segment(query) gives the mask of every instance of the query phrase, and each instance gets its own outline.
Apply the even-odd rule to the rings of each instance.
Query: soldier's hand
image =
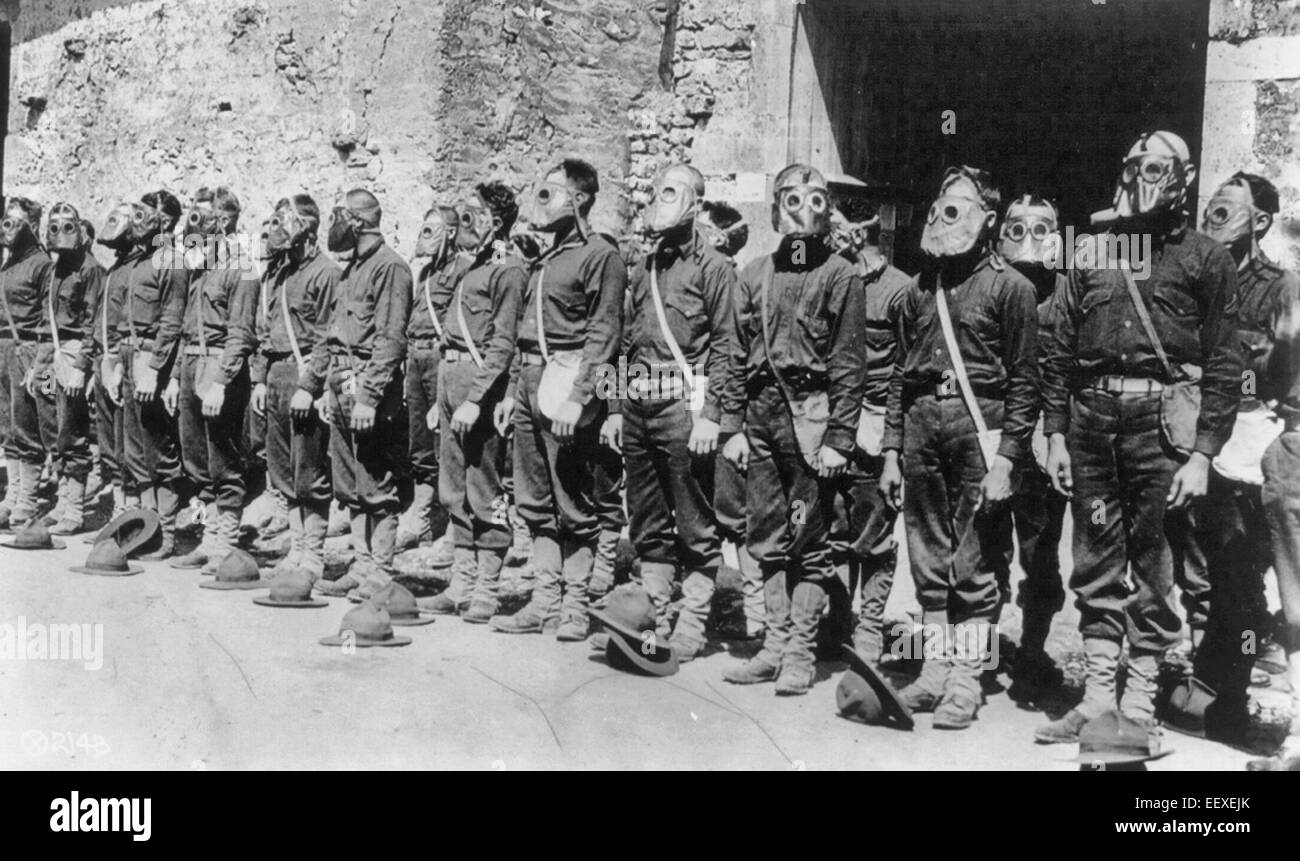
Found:
[[[559,408],[556,416],[552,419],[551,432],[560,442],[567,442],[571,440],[582,413],[582,404],[571,400],[566,400]]]
[[[291,399],[289,409],[292,418],[299,421],[303,421],[307,419],[313,407],[314,400],[310,392],[300,388],[295,391]]]
[[[717,444],[720,431],[720,424],[711,420],[699,417],[694,422],[688,443],[688,449],[695,455],[710,455],[717,449]]]
[[[215,418],[220,415],[225,401],[225,385],[220,383],[212,383],[202,398],[202,413],[207,418]]]
[[[498,434],[503,437],[507,436],[512,420],[515,404],[514,398],[506,397],[494,408],[493,421]]]
[[[267,387],[265,383],[257,383],[254,388],[250,400],[250,405],[256,415],[265,415],[267,396]]]
[[[332,398],[328,391],[312,403],[316,410],[321,422],[326,425],[330,425],[334,423],[336,418]]]
[[[375,407],[356,402],[353,407],[351,415],[351,429],[357,433],[368,433],[374,428],[376,413]]]
[[[734,464],[739,471],[744,473],[747,469],[751,451],[747,437],[744,432],[737,432],[730,437],[723,447],[722,456]]]
[[[454,433],[468,433],[477,422],[481,413],[480,407],[477,403],[466,401],[457,408],[451,418],[451,428]]]
[[[144,369],[136,383],[136,390],[135,395],[137,402],[147,403],[155,399],[158,395],[158,373],[156,369],[150,367]]]
[[[1072,498],[1074,485],[1073,481],[1071,460],[1066,443],[1064,434],[1054,432],[1049,439],[1047,456],[1045,469],[1055,490],[1068,498]]]
[[[80,369],[71,371],[66,385],[62,387],[65,393],[70,396],[74,396],[84,394],[88,387],[88,383],[85,372]]]
[[[824,478],[831,478],[840,475],[844,470],[847,464],[847,458],[837,450],[823,445],[818,451],[818,475]]]
[[[1167,499],[1168,507],[1172,509],[1183,508],[1195,498],[1204,496],[1207,490],[1210,461],[1206,455],[1195,451],[1187,461],[1174,475]]]
[[[623,417],[621,413],[610,413],[601,427],[600,438],[601,443],[615,452],[621,454],[621,450],[623,426]]]
[[[440,419],[440,406],[436,404],[427,411],[425,416],[426,426],[430,431],[437,431]]]
[[[22,385],[24,389],[30,397],[36,397],[35,375],[34,371],[29,370],[25,375],[22,381]]]
[[[976,505],[976,511],[1002,503],[1012,496],[1012,474],[1014,465],[1011,460],[1002,455],[996,455],[993,459],[993,463],[986,474],[980,485],[980,497]]]
[[[170,378],[168,385],[163,394],[162,398],[164,407],[168,414],[174,416],[177,412],[179,400],[179,381],[174,378]]]
[[[893,508],[902,509],[902,490],[903,482],[898,451],[892,449],[884,452],[884,460],[878,484],[880,493]]]

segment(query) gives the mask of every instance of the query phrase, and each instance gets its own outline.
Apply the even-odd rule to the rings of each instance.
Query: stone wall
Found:
[[[632,0],[279,0],[214,0],[35,2],[8,3],[14,33],[5,171],[5,193],[30,195],[41,201],[72,200],[97,222],[115,201],[163,186],[183,197],[205,184],[227,184],[242,198],[250,227],[281,196],[305,189],[327,207],[340,191],[359,185],[373,189],[385,205],[385,230],[403,252],[410,252],[422,213],[436,200],[450,199],[476,178],[500,177],[521,189],[545,166],[571,153],[591,160],[601,172],[603,192],[592,218],[598,229],[620,232],[627,222],[628,111],[660,88],[655,72],[661,44],[663,8]]]

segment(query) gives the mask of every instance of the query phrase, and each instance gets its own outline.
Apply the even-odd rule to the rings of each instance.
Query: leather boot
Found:
[[[642,585],[651,599],[656,615],[656,632],[661,636],[666,637],[670,634],[669,611],[672,595],[675,566],[671,563],[642,561],[640,569]]]
[[[776,692],[777,696],[802,695],[810,690],[815,672],[815,652],[818,627],[828,603],[827,592],[820,583],[804,579],[795,585],[791,598],[789,636],[781,661],[779,674],[776,681]]]
[[[507,616],[501,615],[493,616],[489,623],[494,630],[506,633],[543,633],[558,627],[561,599],[562,560],[559,542],[554,536],[538,535],[533,540],[531,563],[534,573],[533,591],[529,602],[515,614]]]
[[[562,567],[564,586],[561,610],[561,623],[556,634],[557,640],[564,642],[580,642],[587,638],[590,625],[588,613],[589,603],[587,590],[590,583],[596,552],[596,540],[589,543],[569,539],[564,542],[564,553]]]
[[[10,515],[12,528],[16,529],[36,518],[38,511],[38,489],[43,469],[43,463],[22,461],[19,468],[20,484],[17,501]]]
[[[1096,638],[1084,638],[1085,662],[1085,694],[1082,702],[1059,719],[1038,728],[1035,733],[1035,741],[1044,744],[1077,742],[1079,731],[1086,722],[1116,707],[1116,679],[1121,650],[1119,642]]]
[[[11,527],[11,517],[13,509],[17,504],[21,483],[21,467],[18,459],[6,459],[6,489],[3,501],[0,504],[0,529],[7,529]]]
[[[208,562],[217,544],[217,538],[219,513],[215,502],[207,502],[203,509],[202,531],[199,544],[188,553],[173,559],[170,564],[171,568],[179,570],[189,570],[202,569]],[[191,505],[196,501],[197,497],[191,500]]]
[[[175,549],[175,532],[180,503],[179,496],[173,488],[167,485],[159,485],[146,491],[150,497],[150,501],[159,518],[160,543],[157,549],[140,557],[144,561],[158,561],[171,557]]]
[[[741,578],[743,601],[743,609],[746,622],[746,633],[749,638],[761,637],[765,629],[765,594],[762,573],[757,563],[743,543],[737,546],[737,563]]]
[[[368,577],[358,589],[357,596],[366,601],[393,580],[393,565],[396,549],[396,539],[398,515],[394,512],[374,512],[366,516],[369,536],[369,552],[371,563]]]
[[[968,728],[974,720],[982,701],[980,676],[989,653],[989,639],[991,627],[987,622],[973,621],[952,626],[953,637],[947,646],[949,669],[942,699],[936,707],[932,726],[936,729],[960,730]]]
[[[918,677],[899,691],[899,696],[913,713],[933,712],[938,705],[946,688],[951,667],[948,656],[949,628],[947,610],[925,610],[922,615],[923,631],[923,660],[922,671]]]
[[[1125,658],[1126,679],[1120,702],[1120,710],[1127,718],[1149,725],[1155,721],[1155,698],[1157,691],[1158,674],[1160,653],[1130,649]]]
[[[532,539],[530,530],[515,506],[511,505],[508,510],[508,518],[512,535],[512,543],[506,555],[505,565],[526,564],[532,555]]]
[[[613,587],[615,576],[615,566],[618,544],[621,536],[619,532],[608,530],[601,530],[598,536],[591,576],[587,589],[588,596],[593,601],[604,598]]]
[[[84,518],[86,498],[86,487],[85,478],[65,477],[61,485],[63,509],[57,523],[50,527],[50,534],[55,535],[72,535],[84,530]]]
[[[1015,700],[1019,695],[1031,696],[1039,692],[1050,691],[1060,687],[1064,680],[1063,673],[1046,653],[1044,646],[1051,626],[1051,615],[1039,612],[1024,614],[1021,640],[1015,654],[1015,660],[1012,670],[1012,685],[1009,693]]]
[[[869,556],[861,562],[858,590],[861,596],[860,608],[852,636],[854,649],[863,659],[872,664],[878,664],[884,656],[884,641],[883,630],[885,605],[889,590],[885,584],[892,584],[897,562],[897,547],[880,554]]]
[[[316,590],[322,594],[335,597],[341,597],[358,588],[369,578],[373,562],[370,553],[370,540],[367,517],[360,509],[350,509],[351,519],[350,531],[353,559],[346,573],[336,580],[319,580],[316,585]]]
[[[711,607],[715,584],[716,569],[706,571],[692,571],[683,579],[681,608],[669,642],[680,663],[688,662],[698,656],[703,650],[707,641],[705,629]]]
[[[477,574],[474,591],[468,608],[461,615],[462,620],[474,624],[485,624],[495,615],[498,605],[498,589],[500,573],[504,560],[504,549],[480,549],[476,551]]]
[[[397,549],[401,551],[416,548],[425,537],[432,538],[430,522],[433,507],[436,500],[436,490],[433,484],[418,483],[414,485],[412,502],[399,518],[397,537]]]
[[[288,520],[290,536],[290,544],[289,553],[275,564],[272,570],[272,577],[279,576],[282,572],[295,570],[302,567],[303,561],[304,509],[295,502],[291,502],[288,507]]]
[[[59,523],[63,516],[66,504],[68,490],[66,477],[60,477],[59,481],[57,497],[55,506],[39,520],[42,526],[51,527]]]
[[[238,539],[241,520],[241,511],[237,509],[224,509],[219,507],[217,517],[217,527],[211,547],[208,560],[201,570],[204,575],[214,575],[223,560],[236,546]]]
[[[762,649],[747,662],[724,672],[723,680],[735,684],[752,684],[775,680],[780,670],[791,627],[791,601],[786,589],[786,575],[784,570],[764,572],[765,633]]]
[[[300,514],[302,518],[302,536],[299,544],[301,567],[315,584],[322,579],[324,571],[324,544],[328,526],[329,502],[308,502],[300,506]]]
[[[274,504],[272,517],[265,527],[258,530],[259,536],[264,538],[279,535],[292,527],[289,515],[290,504],[287,498],[277,490],[269,489]]]
[[[421,599],[417,602],[424,609],[440,615],[455,615],[468,609],[476,585],[478,562],[474,549],[470,547],[456,547],[454,551],[454,560],[452,568],[452,576],[448,586],[442,593],[427,599]]]

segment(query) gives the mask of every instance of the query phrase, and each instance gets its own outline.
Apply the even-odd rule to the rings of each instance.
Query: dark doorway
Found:
[[[0,115],[3,119],[3,124],[0,128],[0,205],[5,198],[4,181],[4,145],[7,134],[9,111],[10,79],[10,59],[12,31],[10,22],[4,20],[0,25]]]
[[[896,263],[914,272],[921,219],[946,165],[966,163],[991,170],[1005,196],[1031,191],[1057,199],[1065,223],[1086,227],[1089,213],[1108,205],[1125,148],[1143,131],[1166,128],[1185,136],[1195,161],[1199,161],[1209,0],[817,0],[809,0],[800,16],[842,170],[876,185],[892,187],[900,217],[894,242]],[[956,134],[943,134],[944,112],[952,111]]]

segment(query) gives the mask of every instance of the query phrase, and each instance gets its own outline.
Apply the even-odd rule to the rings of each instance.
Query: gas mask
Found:
[[[1271,223],[1271,215],[1255,207],[1250,187],[1242,181],[1230,180],[1218,188],[1206,206],[1203,219],[1202,231],[1211,238],[1227,246],[1232,246],[1248,236],[1253,247],[1256,235],[1266,230]]]
[[[225,219],[208,204],[199,204],[188,214],[184,231],[184,256],[188,268],[195,270],[204,268],[209,250],[215,250],[216,238],[224,234]]]
[[[69,204],[60,202],[51,209],[46,231],[46,245],[52,253],[70,253],[82,250],[86,244],[86,238],[80,217],[75,208]]]
[[[643,218],[647,231],[652,235],[661,235],[695,219],[703,192],[701,180],[695,171],[683,165],[673,165],[661,171],[654,183],[651,200],[647,205]]]
[[[132,226],[133,208],[131,204],[124,202],[114,207],[110,212],[99,234],[98,243],[116,251],[122,251],[131,247],[133,240],[131,232]]]
[[[143,203],[132,203],[132,208],[130,236],[133,242],[140,244],[147,242],[160,232],[162,224],[162,214],[156,209]]]
[[[1189,162],[1189,150],[1182,138],[1170,132],[1158,131],[1142,136],[1129,150],[1117,185],[1112,208],[1093,214],[1092,221],[1098,223],[1151,215],[1178,210],[1183,205],[1189,185],[1195,180],[1195,169]]]
[[[1007,210],[999,241],[998,251],[1007,262],[1021,270],[1047,268],[1055,256],[1055,236],[1059,228],[1057,213],[1049,203],[1033,204],[1031,196],[1025,195],[1010,205]]]
[[[537,231],[545,233],[556,233],[561,231],[570,218],[580,222],[577,203],[567,185],[547,179],[540,182],[534,189],[532,205],[527,220],[528,226]]]
[[[28,221],[28,217],[21,207],[15,206],[10,206],[0,224],[0,247],[7,247],[13,249],[20,249],[35,241],[36,233],[35,227]]]
[[[303,216],[291,207],[280,207],[266,223],[265,246],[268,256],[274,256],[285,253],[298,246],[315,232],[316,226],[313,221]]]
[[[996,219],[996,214],[986,208],[976,181],[964,170],[950,167],[942,181],[939,195],[928,210],[921,238],[921,248],[928,255],[939,258],[962,256],[977,248],[987,230],[991,228]]]
[[[491,243],[497,229],[497,222],[492,212],[479,196],[474,195],[458,205],[457,209],[459,216],[459,228],[455,235],[456,247],[476,255]]]
[[[455,218],[455,212],[449,207],[437,206],[432,209],[423,223],[417,240],[414,255],[418,258],[429,257],[436,263],[441,261],[445,256],[447,249],[453,246],[458,237],[458,222]]]
[[[773,228],[784,236],[811,237],[824,236],[830,232],[830,198],[827,185],[821,173],[807,165],[795,164],[787,167],[778,174],[774,183],[774,197],[772,211]]]
[[[721,227],[715,224],[707,212],[701,212],[696,222],[696,227],[705,241],[720,252],[727,256],[734,256],[747,244],[748,236],[748,225],[743,220],[737,222],[726,228]]]
[[[342,253],[351,252],[355,250],[362,235],[379,233],[378,225],[380,214],[379,204],[367,193],[359,191],[350,193],[346,196],[344,205],[336,205],[333,210],[327,240],[327,247],[331,252]]]

